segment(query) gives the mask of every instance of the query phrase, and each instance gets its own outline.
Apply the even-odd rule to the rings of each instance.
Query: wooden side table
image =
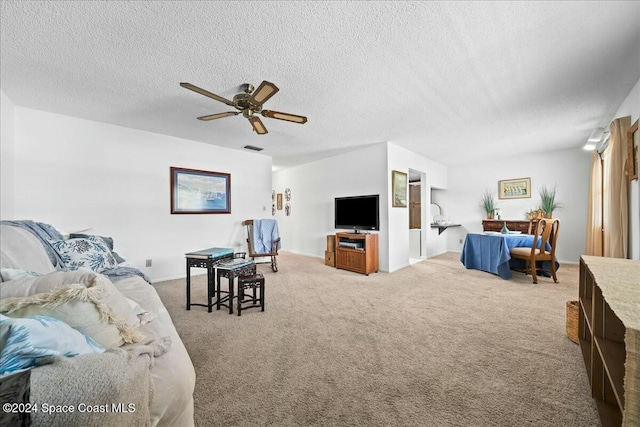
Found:
[[[237,308],[238,316],[241,316],[242,310],[255,307],[260,308],[264,313],[265,305],[265,280],[263,274],[255,272],[257,274],[241,276],[238,279],[238,283]],[[243,305],[246,303],[251,303],[251,305]],[[251,292],[250,295],[247,291]]]
[[[234,288],[235,278],[242,276],[252,275],[256,274],[256,263],[252,260],[236,259],[233,262],[225,260],[216,265],[217,274],[216,275],[216,291],[217,295],[216,308],[219,311],[221,306],[229,308],[229,314],[233,314],[233,302],[235,295]],[[221,291],[221,278],[227,278],[229,283],[227,291]],[[222,295],[226,293],[226,297]]]

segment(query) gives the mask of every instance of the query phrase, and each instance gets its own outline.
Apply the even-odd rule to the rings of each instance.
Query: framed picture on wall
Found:
[[[499,199],[506,199],[527,198],[531,197],[531,178],[520,178],[518,179],[503,180],[499,181],[499,188],[498,195]]]
[[[231,198],[230,174],[226,173],[171,167],[170,172],[171,176],[170,180],[171,214],[214,214],[231,212],[230,202]]]
[[[283,195],[282,193],[278,193],[277,196],[277,210],[282,210],[283,208]]]
[[[392,207],[407,207],[407,174],[403,172],[392,170]]]

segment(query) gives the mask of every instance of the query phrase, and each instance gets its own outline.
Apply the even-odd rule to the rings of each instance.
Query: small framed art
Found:
[[[392,207],[407,207],[407,174],[403,172],[392,170]]]
[[[231,197],[230,174],[226,173],[171,167],[170,171],[171,177],[170,182],[171,214],[208,214],[231,213],[230,203]]]
[[[498,195],[499,199],[531,198],[531,178],[520,178],[518,179],[503,180],[499,181],[499,188]]]

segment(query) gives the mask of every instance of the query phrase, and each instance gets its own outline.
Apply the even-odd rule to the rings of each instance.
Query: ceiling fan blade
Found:
[[[233,102],[225,98],[198,87],[189,83],[181,82],[180,86],[201,94],[208,97],[231,106],[234,106]]]
[[[259,118],[254,116],[255,117],[251,117],[248,119],[251,123],[255,132],[261,135],[268,133],[267,129]]]
[[[239,110],[238,112],[226,112],[209,115],[203,116],[196,118],[199,120],[207,121],[226,117],[230,116],[234,116],[240,114]]]
[[[269,110],[264,110],[260,113],[265,117],[288,121],[296,123],[303,124],[307,122],[307,117],[286,113]]]
[[[264,80],[252,94],[249,100],[252,104],[257,105],[261,105],[269,99],[280,90],[272,83]]]

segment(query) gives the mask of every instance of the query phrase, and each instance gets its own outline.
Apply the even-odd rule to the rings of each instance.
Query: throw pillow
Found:
[[[97,237],[102,239],[106,243],[108,247],[111,251],[118,264],[125,262],[126,260],[119,255],[114,251],[114,242],[113,238],[105,236],[90,235],[86,234],[76,233],[71,233],[68,238],[80,238]]]
[[[98,272],[117,267],[118,264],[104,240],[98,237],[93,236],[86,238],[77,238],[64,240],[50,241],[51,245],[58,253],[67,267],[84,267],[92,270]]]
[[[25,317],[37,315],[42,315],[56,318],[65,322],[70,326],[86,335],[92,337],[96,342],[105,347],[117,347],[126,343],[133,343],[142,341],[144,337],[136,328],[128,325],[124,319],[116,314],[113,308],[108,305],[109,292],[104,282],[94,281],[92,285],[70,284],[57,287],[47,293],[38,293],[30,296],[5,298],[0,299],[0,313],[16,317]]]
[[[113,284],[107,276],[87,270],[76,270],[74,271],[57,271],[37,277],[27,276],[8,282],[2,284],[0,288],[0,298],[25,297],[36,294],[49,292],[60,286],[72,284],[79,284],[89,287],[96,285],[106,288],[108,293],[106,302],[113,311],[116,316],[123,319],[126,324],[132,327],[137,327],[141,324],[139,314],[134,307],[132,307],[128,300]]]
[[[25,318],[11,318],[0,314],[0,342],[1,346],[0,355],[0,375],[19,370],[29,368],[45,363],[53,357],[58,356],[74,357],[81,354],[101,353],[105,350],[92,339],[84,335],[58,319],[44,316],[37,316]]]

